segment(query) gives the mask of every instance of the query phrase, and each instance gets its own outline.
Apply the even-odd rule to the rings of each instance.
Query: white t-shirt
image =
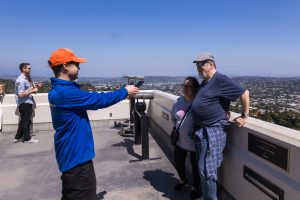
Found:
[[[176,145],[183,149],[184,149],[188,151],[195,151],[195,145],[193,140],[188,136],[194,129],[194,122],[190,110],[185,117],[183,122],[181,124],[179,131],[179,136]],[[177,124],[176,125],[177,129],[179,125],[186,112],[190,106],[192,102],[193,101],[187,102],[183,96],[180,96],[174,104],[172,108],[171,114],[172,116],[172,121]]]

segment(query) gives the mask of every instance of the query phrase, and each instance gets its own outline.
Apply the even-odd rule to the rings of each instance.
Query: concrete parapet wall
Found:
[[[115,120],[128,119],[129,117],[129,100],[124,100],[110,107],[104,109],[100,109],[95,111],[88,111],[89,118],[91,122],[92,127],[96,127],[101,124],[102,126],[110,121],[110,123]],[[19,115],[17,107],[15,100],[15,94],[7,94],[3,99],[0,109],[0,121],[2,129],[0,130],[3,132],[15,132],[18,127]],[[39,94],[33,94],[36,103],[36,107],[34,110],[34,115],[33,122],[34,130],[53,130],[52,126],[52,122],[50,109],[48,101],[48,93],[43,93]],[[98,122],[100,121],[108,121],[106,122]]]
[[[4,98],[1,106],[2,112],[2,127],[3,125],[2,131],[6,131],[7,129],[6,130],[7,124],[9,128],[10,127],[16,126],[18,123],[19,118],[19,114],[16,103],[15,96],[14,94],[6,94]],[[50,109],[48,101],[48,97],[47,93],[42,93],[40,94],[34,94],[33,96],[36,103],[34,111],[34,115],[33,122],[35,124],[43,123],[41,124],[48,123],[52,123]],[[11,130],[11,128],[8,129]]]
[[[257,199],[270,199],[267,193],[277,199],[281,199],[281,197],[270,190],[266,185],[270,184],[275,190],[282,192],[282,197],[287,200],[298,199],[300,195],[300,161],[299,157],[300,153],[300,131],[295,130],[252,118],[248,118],[248,122],[242,129],[231,125],[227,135],[227,143],[224,152],[224,160],[219,172],[219,182],[226,191],[236,199],[250,200]],[[160,131],[162,135],[159,140],[171,151],[173,146],[170,146],[168,136],[172,130],[171,113],[171,107],[177,97],[160,91],[154,91],[155,97],[150,103],[148,113],[153,121],[160,127]],[[282,157],[287,158],[287,170],[284,169],[273,163],[280,162],[282,155],[276,155],[280,147],[288,151],[287,155]],[[262,143],[254,142],[255,148],[259,148],[260,153],[256,154],[249,150],[250,141],[249,138],[252,134]],[[249,168],[251,171],[260,176],[260,181],[252,177],[248,177],[252,182],[248,181],[244,176],[245,171],[245,167]],[[231,113],[231,121],[240,114],[235,113]],[[154,128],[156,132],[159,128]]]
[[[150,101],[148,110],[148,114],[151,118],[154,121],[168,134],[170,134],[173,127],[173,124],[171,118],[171,110],[174,103],[178,96],[171,94],[155,90],[153,91],[154,95],[154,99]]]
[[[228,191],[237,199],[249,200],[256,199],[271,199],[263,190],[268,191],[266,182],[263,184],[252,177],[248,178],[258,186],[254,185],[247,180],[244,174],[246,172],[245,167],[250,169],[262,178],[276,187],[283,192],[283,199],[298,199],[300,195],[300,173],[299,175],[300,163],[299,157],[300,153],[300,132],[295,130],[269,123],[253,118],[249,118],[249,122],[241,129],[231,125],[227,137],[227,144],[224,153],[224,161],[220,173],[220,181],[227,191]],[[287,158],[287,169],[284,169],[273,162],[283,163],[282,158]],[[288,152],[286,156],[282,156],[281,151],[277,150],[281,148],[285,149]],[[254,153],[251,149],[252,144],[260,153]],[[279,199],[281,198],[269,190],[270,194]],[[254,137],[256,137],[257,142],[251,141],[250,137]],[[232,118],[238,116],[234,112]],[[259,189],[260,187],[264,190]]]

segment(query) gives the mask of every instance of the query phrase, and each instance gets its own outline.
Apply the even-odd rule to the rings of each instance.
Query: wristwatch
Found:
[[[248,114],[243,112],[241,114],[242,119],[243,118],[247,118],[248,116]]]

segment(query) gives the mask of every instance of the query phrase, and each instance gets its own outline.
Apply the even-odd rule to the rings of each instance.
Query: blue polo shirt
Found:
[[[15,92],[16,102],[18,106],[22,104],[23,103],[33,104],[33,98],[31,94],[23,97],[21,97],[17,94],[27,91],[31,86],[29,81],[25,75],[22,74],[16,79],[15,84]]]
[[[50,106],[52,118],[53,126],[55,130],[54,140],[57,163],[61,172],[65,172],[68,170],[73,168],[78,165],[93,159],[95,155],[92,131],[86,110],[95,110],[108,107],[126,98],[128,94],[127,89],[122,88],[113,92],[103,92],[99,93],[80,90],[80,86],[76,83],[72,81],[68,81],[55,78],[51,78],[52,88],[48,94],[48,98]]]
[[[197,125],[202,126],[210,126],[222,120],[226,120],[226,114],[225,112],[229,110],[230,102],[231,101],[235,100],[243,94],[245,90],[240,84],[236,82],[232,79],[218,72],[216,72],[211,79],[207,82],[203,81],[200,86],[200,89],[195,98],[192,105],[191,109],[192,115]]]

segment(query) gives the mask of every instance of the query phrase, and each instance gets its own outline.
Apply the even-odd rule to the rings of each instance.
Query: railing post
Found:
[[[145,99],[152,99],[154,98],[154,94],[150,93],[139,93],[134,97],[138,100],[135,104],[134,116],[135,126],[134,132],[135,136],[135,144],[141,144],[142,146],[142,160],[147,159],[149,159],[149,137],[148,133],[149,129],[149,118],[147,114],[145,113],[146,109],[146,106]],[[143,99],[143,102],[139,102],[138,99]]]
[[[141,120],[139,115],[137,111],[134,111],[134,140],[135,138],[134,143],[138,145],[141,144]]]
[[[128,120],[118,123],[115,120],[115,127],[117,127],[121,126],[121,131],[117,132],[122,136],[130,137],[134,136],[135,128],[133,128],[133,127],[135,123],[135,108],[134,110],[135,103],[135,99],[134,97],[130,97],[129,100],[129,122]],[[140,87],[144,82],[144,78],[143,76],[133,75],[124,75],[124,78],[127,78],[127,84],[130,85],[135,85],[138,87]],[[139,82],[136,81],[140,80],[139,81]]]
[[[147,114],[143,113],[141,115],[141,133],[142,139],[141,137],[142,147],[142,157],[143,161],[145,159],[149,159],[149,137],[148,132],[149,128],[148,125],[149,121],[148,123],[148,118]]]
[[[135,99],[132,97],[130,97],[129,100],[130,106],[129,111],[130,109],[130,122],[131,124],[134,123],[134,109]]]

